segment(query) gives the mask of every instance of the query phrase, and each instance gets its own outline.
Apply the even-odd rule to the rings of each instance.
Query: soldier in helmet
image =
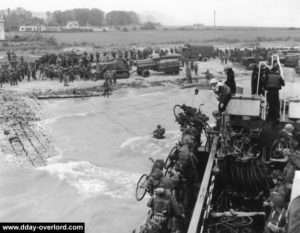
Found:
[[[227,105],[231,98],[231,91],[229,86],[224,83],[220,82],[218,79],[214,78],[210,80],[210,83],[214,92],[216,95],[217,99],[219,102],[219,107],[218,105],[219,111],[220,113],[226,110]]]
[[[180,210],[177,202],[173,196],[163,187],[160,187],[156,189],[155,188],[154,195],[149,201],[147,205],[152,209],[152,213],[153,213],[152,217],[149,221],[148,224],[149,226],[147,231],[145,232],[152,233],[170,233],[172,229],[172,227],[168,224],[171,218],[175,217],[179,219],[183,219],[185,217],[183,213],[182,214]]]
[[[165,128],[161,127],[161,125],[157,125],[157,127],[153,132],[153,137],[159,139],[160,139],[164,138]]]
[[[286,232],[287,222],[286,216],[285,197],[280,194],[276,192],[275,191],[272,195],[271,200],[272,206],[271,213],[269,217],[266,222],[264,233],[284,233]]]
[[[230,89],[231,95],[235,95],[236,91],[236,87],[235,76],[234,72],[231,67],[227,66],[225,66],[224,71],[226,75],[226,79],[225,83]]]

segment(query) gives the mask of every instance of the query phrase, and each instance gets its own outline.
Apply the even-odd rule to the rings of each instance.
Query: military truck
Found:
[[[256,57],[252,56],[249,56],[251,57],[243,57],[241,63],[247,70],[251,70],[254,64],[258,65],[260,61],[262,61],[265,59],[261,56]]]
[[[180,56],[176,55],[171,56],[170,54],[170,56],[158,57],[140,60],[136,60],[135,64],[137,68],[137,74],[142,76],[145,77],[149,77],[150,73],[150,69],[151,70],[158,72],[164,72],[165,74],[169,74],[178,75],[180,70],[181,65]]]
[[[300,57],[300,55],[289,55],[291,56],[286,56],[283,64],[284,64],[285,67],[289,67],[296,68],[298,66],[298,62]]]
[[[118,59],[113,61],[107,62],[103,62],[99,63],[94,66],[96,75],[96,79],[103,79],[104,77],[104,73],[107,71],[114,71],[117,79],[124,79],[129,78],[130,75],[129,68],[128,64],[122,59]]]
[[[295,68],[296,73],[299,74],[300,74],[300,60],[298,60],[298,62]]]
[[[214,47],[209,45],[197,45],[185,44],[184,47],[181,48],[181,53],[184,58],[190,60],[195,60],[206,61],[214,56]]]

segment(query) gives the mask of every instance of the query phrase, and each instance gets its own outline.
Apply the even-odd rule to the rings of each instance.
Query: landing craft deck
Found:
[[[264,228],[266,218],[268,214],[262,206],[264,198],[260,199],[264,195],[268,197],[267,191],[272,187],[270,180],[268,180],[266,171],[267,165],[263,162],[271,160],[268,158],[272,152],[271,147],[273,143],[286,124],[292,123],[295,128],[294,131],[299,132],[300,128],[300,124],[290,120],[283,121],[274,125],[274,122],[267,122],[262,119],[264,115],[254,111],[245,98],[245,103],[232,101],[241,111],[231,112],[229,105],[228,112],[223,117],[223,127],[219,138],[215,136],[214,141],[197,200],[189,227],[188,233],[208,232],[222,232],[222,229],[232,229],[232,232],[247,230],[246,232],[262,232]],[[241,127],[253,133],[252,139],[260,144],[260,149],[256,153],[260,154],[247,155],[240,152],[243,157],[239,162],[237,161],[238,155],[233,156],[233,160],[229,159],[230,163],[226,165],[226,160],[230,157],[232,152],[226,152],[224,144],[228,138],[228,126],[233,126],[237,127]],[[292,191],[291,200],[299,195],[299,189],[297,185],[299,182],[299,172],[296,172]],[[229,188],[233,189],[228,195],[226,199],[231,201],[223,206],[218,206],[225,204],[217,202]],[[282,169],[284,164],[271,161],[272,166],[267,167],[273,171],[276,169]],[[248,106],[254,112],[243,111],[242,105]],[[239,219],[245,221],[242,225],[235,225],[234,221]],[[239,200],[239,196],[247,194],[257,195],[252,198],[246,196]],[[247,167],[249,163],[255,156],[258,156],[255,163]],[[240,173],[231,174],[235,168],[237,170],[240,165]],[[239,176],[243,177],[242,183],[238,183]],[[257,168],[249,168],[252,166],[258,166],[254,164],[260,164]],[[298,119],[294,115],[292,120]],[[255,184],[256,180],[262,184]],[[236,185],[237,191],[233,190]],[[251,169],[255,169],[248,174]],[[240,101],[244,98],[240,97]],[[257,190],[255,194],[254,188]],[[267,186],[266,190],[262,191]]]

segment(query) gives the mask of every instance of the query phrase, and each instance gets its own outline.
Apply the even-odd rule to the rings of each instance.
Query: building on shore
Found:
[[[46,30],[46,27],[42,25],[22,25],[21,27],[20,25],[19,31],[22,32],[41,32]]]
[[[66,29],[78,29],[79,27],[79,22],[77,21],[68,21],[66,25]]]
[[[0,19],[0,41],[6,40],[5,39],[5,22],[3,18],[1,16]]]

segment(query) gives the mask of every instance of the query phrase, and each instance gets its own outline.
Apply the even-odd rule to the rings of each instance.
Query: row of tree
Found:
[[[19,28],[20,26],[25,24],[30,25],[40,25],[45,23],[43,19],[35,17],[33,17],[32,13],[22,8],[16,8],[16,9],[9,11],[11,10],[6,10],[0,11],[0,13],[3,17],[6,22],[10,22],[5,24],[5,30],[8,31],[14,31],[19,30]]]
[[[84,8],[61,11],[47,12],[47,17],[44,19],[33,17],[32,13],[22,8],[17,8],[13,10],[4,10],[0,12],[3,15],[6,22],[6,30],[18,30],[21,25],[37,25],[60,26],[65,26],[68,21],[78,21],[80,26],[84,26],[88,25],[92,26],[115,25],[123,26],[124,25],[133,25],[140,24],[140,20],[137,13],[132,11],[111,11],[105,14],[104,12],[98,9],[88,9]]]

